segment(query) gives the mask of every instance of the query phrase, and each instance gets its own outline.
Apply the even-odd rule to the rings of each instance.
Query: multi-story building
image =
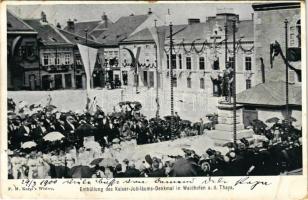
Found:
[[[104,69],[107,74],[107,81],[122,81],[122,85],[127,83],[120,77],[121,75],[119,61],[119,43],[126,39],[131,35],[146,27],[150,24],[154,27],[154,20],[157,20],[157,24],[162,24],[158,17],[149,9],[148,13],[143,15],[136,15],[132,14],[128,16],[124,16],[119,18],[116,22],[112,23],[108,18],[106,14],[104,13],[101,21],[77,22],[73,20],[69,20],[67,26],[63,29],[82,36],[86,35],[85,34],[85,30],[88,29],[88,36],[95,41],[104,44]]]
[[[34,90],[39,88],[39,80],[36,69],[37,71],[39,64],[39,58],[37,48],[37,32],[31,27],[21,19],[9,11],[7,11],[7,47],[8,57],[7,64],[8,62],[7,71],[7,88],[10,90],[31,89]],[[36,71],[36,72],[29,74],[28,71]]]
[[[43,11],[40,19],[25,19],[25,22],[31,26],[38,34],[37,38],[39,45],[38,47],[40,60],[39,65],[35,72],[40,81],[40,88],[44,90],[55,89],[86,88],[85,74],[84,69],[77,45],[77,43],[98,48],[102,47],[101,44],[90,39],[85,40],[85,38],[65,31],[60,29],[62,27],[56,27],[49,23],[48,24],[47,17]],[[94,87],[102,87],[103,85],[102,70],[96,70],[97,76],[93,74],[93,79]],[[101,64],[103,62],[96,62],[96,69],[102,69]],[[99,51],[98,58],[102,58],[102,51]],[[32,74],[35,71],[28,71]]]
[[[276,41],[280,44],[284,56],[286,56],[285,47],[286,42],[285,39],[286,34],[285,25],[285,20],[287,20],[288,44],[288,50],[297,56],[291,56],[294,58],[289,60],[290,64],[297,69],[301,70],[301,28],[300,3],[268,3],[266,4],[255,4],[253,5],[255,20],[254,26],[255,56],[256,62],[260,67],[261,63],[260,60],[262,57],[265,68],[265,79],[286,81],[284,76],[285,72],[285,63],[281,55],[279,55],[273,59],[270,46],[272,44]],[[289,71],[289,82],[300,82],[294,70],[290,68]],[[262,76],[261,71],[258,71],[258,76]]]
[[[223,10],[218,12],[216,16],[208,17],[204,23],[197,19],[188,19],[188,24],[184,25],[174,25],[172,37],[174,46],[172,58],[170,58],[169,49],[170,38],[169,27],[159,27],[159,29],[166,28],[165,51],[162,68],[158,70],[158,78],[156,75],[156,48],[150,31],[146,28],[132,35],[120,43],[120,62],[123,82],[128,73],[128,87],[136,87],[134,71],[131,67],[131,59],[129,54],[124,48],[132,50],[137,47],[141,47],[138,69],[138,88],[146,90],[157,86],[161,89],[160,94],[164,100],[169,100],[170,84],[170,59],[173,70],[173,82],[174,92],[177,97],[175,101],[177,105],[183,104],[177,108],[180,114],[190,110],[194,109],[193,114],[200,116],[205,113],[216,112],[216,104],[222,94],[221,82],[220,78],[226,68],[225,57],[227,50],[227,59],[228,65],[234,65],[233,52],[233,48],[232,21],[236,21],[236,52],[237,84],[237,92],[248,89],[257,83],[255,75],[256,70],[254,62],[253,19],[245,20],[239,20],[239,16],[230,11]],[[227,29],[227,48],[225,48],[225,29]],[[192,109],[187,109],[189,104]]]
[[[289,115],[297,120],[292,124],[301,127],[302,115],[302,88],[300,75],[301,71],[301,20],[300,3],[262,3],[253,5],[254,13],[254,46],[255,62],[257,67],[256,76],[259,84],[251,89],[238,94],[238,102],[243,104],[243,117],[245,125],[249,125],[252,120],[257,119],[265,121],[272,117],[277,117],[280,119],[285,119]],[[287,110],[286,91],[286,69],[288,69],[288,108]],[[277,54],[276,56],[272,47],[275,43],[281,47],[275,49]],[[287,68],[285,62],[287,61],[292,67]],[[287,53],[286,52],[286,42],[288,46]],[[264,70],[261,70],[263,65]],[[286,41],[286,36],[288,40]]]
[[[208,17],[204,23],[200,23],[200,19],[188,19],[188,25],[173,25],[173,39],[174,49],[171,61],[174,77],[174,89],[179,92],[199,92],[212,96],[221,96],[220,84],[218,78],[226,68],[225,57],[225,51],[227,50],[227,62],[234,64],[232,49],[233,44],[232,35],[232,20],[236,20],[236,46],[237,90],[242,91],[249,88],[255,84],[254,76],[256,69],[254,65],[253,24],[253,19],[239,21],[239,16],[231,13],[219,13],[213,17]],[[122,69],[122,80],[128,72],[128,85],[135,86],[134,75],[134,71],[130,70],[129,55],[125,48],[131,49],[141,46],[141,52],[139,58],[139,87],[157,87],[156,79],[160,80],[167,89],[170,81],[169,50],[169,27],[158,27],[166,29],[165,50],[164,60],[162,68],[157,79],[155,74],[156,62],[155,47],[153,39],[149,30],[144,29],[133,35],[121,42],[120,61]],[[227,29],[227,49],[225,47],[225,29]]]
[[[120,43],[120,59],[121,75],[121,80],[123,84],[129,87],[136,87],[135,75],[134,77],[135,70],[132,66],[132,60],[130,54],[128,50],[132,51],[135,49],[140,48],[140,52],[138,62],[138,87],[145,88],[152,88],[157,87],[162,88],[161,74],[162,76],[161,70],[159,70],[159,73],[156,73],[156,65],[157,67],[156,59],[157,61],[156,48],[157,48],[152,36],[148,28],[146,28],[139,31],[128,38],[124,40]],[[185,29],[186,25],[173,25],[173,35]],[[165,40],[167,40],[169,36],[169,26],[158,26],[159,31],[165,31]],[[156,81],[161,80],[158,82]]]

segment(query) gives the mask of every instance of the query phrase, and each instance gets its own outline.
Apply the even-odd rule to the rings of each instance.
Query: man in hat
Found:
[[[133,162],[129,162],[126,170],[124,174],[124,177],[140,177],[141,172],[135,168],[135,164]]]
[[[194,163],[183,158],[180,158],[182,159],[178,159],[174,164],[173,167],[169,173],[171,177],[184,177],[199,176],[202,174],[202,170],[201,170],[200,166],[195,163]]]
[[[69,115],[65,117],[64,125],[66,136],[67,136],[69,140],[74,140],[75,138],[74,133],[76,128],[74,127],[77,127],[73,124],[75,124],[75,119],[71,116]]]
[[[160,167],[161,164],[162,166],[161,160],[157,158],[153,157],[152,168],[151,172],[148,173],[148,176],[151,177],[164,177],[166,176],[165,169],[164,167]]]

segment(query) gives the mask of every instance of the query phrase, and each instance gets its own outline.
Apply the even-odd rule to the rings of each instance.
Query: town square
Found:
[[[302,33],[300,4],[296,2],[272,2],[254,3],[249,2],[228,4],[210,3],[115,4],[29,5],[9,5],[6,12],[7,26],[7,123],[8,179],[101,178],[170,177],[299,175],[303,174],[302,143],[302,63],[301,59]]]

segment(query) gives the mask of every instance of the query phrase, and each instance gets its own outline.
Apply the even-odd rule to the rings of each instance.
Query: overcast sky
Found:
[[[172,16],[173,24],[186,24],[188,18],[199,18],[203,23],[207,16],[213,16],[217,13],[217,8],[220,9],[224,8],[229,9],[229,8],[233,9],[235,13],[240,15],[240,19],[250,19],[253,11],[250,3],[233,4],[217,3],[205,4],[207,3],[176,3],[178,4],[164,3],[144,3],[140,4],[98,4],[58,5],[26,5],[20,6],[11,5],[7,8],[21,18],[39,18],[42,10],[47,14],[47,20],[51,23],[55,24],[57,22],[65,26],[68,19],[77,19],[77,21],[82,21],[99,20],[104,11],[113,22],[122,16],[127,16],[133,13],[134,15],[146,14],[149,8],[157,15],[164,19],[169,8]]]

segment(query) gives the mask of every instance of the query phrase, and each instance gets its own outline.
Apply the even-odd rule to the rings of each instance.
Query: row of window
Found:
[[[181,54],[177,55],[172,55],[171,62],[172,69],[177,69],[177,58],[178,60],[178,68],[181,69],[182,69],[182,58]],[[245,70],[251,70],[252,68],[252,61],[251,57],[245,57]],[[186,69],[191,70],[192,66],[192,58],[190,57],[185,57],[186,65]],[[204,70],[205,68],[205,58],[203,57],[199,57],[199,70]],[[213,63],[213,70],[219,70],[219,58],[217,58]],[[229,64],[233,69],[234,67],[234,59],[233,57],[229,57],[228,62],[229,60]],[[169,55],[167,55],[167,69],[169,69],[170,61]]]
[[[205,85],[204,78],[200,78],[200,89],[205,89]],[[251,87],[251,81],[252,80],[248,79],[246,81],[246,89],[252,88]],[[191,88],[192,86],[191,78],[187,78],[187,88]]]
[[[221,96],[222,94],[222,89],[220,84],[215,82],[211,83],[213,84],[213,96]],[[205,89],[205,82],[204,78],[200,78],[199,83],[200,89]],[[191,88],[192,87],[192,83],[191,78],[187,78],[187,88]],[[250,89],[251,87],[251,81],[252,80],[248,79],[246,81],[246,89]],[[177,78],[173,78],[173,87],[177,87]]]
[[[43,54],[43,65],[50,65],[52,64],[59,65],[63,63],[60,63],[60,60],[61,56],[57,55],[59,56],[51,57],[51,54]],[[64,56],[64,64],[71,64],[71,54],[69,53],[65,53]]]

